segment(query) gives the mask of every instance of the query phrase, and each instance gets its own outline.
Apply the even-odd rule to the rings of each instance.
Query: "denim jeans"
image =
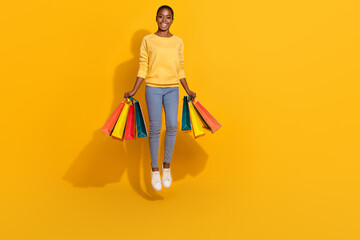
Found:
[[[169,87],[165,88],[146,86],[145,95],[147,107],[149,118],[149,123],[150,127],[149,132],[149,143],[151,159],[151,164],[152,168],[158,168],[159,140],[160,133],[162,122],[162,107],[164,107],[166,123],[165,148],[164,157],[164,163],[170,163],[171,161],[172,155],[175,143],[177,131],[178,104],[179,102],[179,87]]]

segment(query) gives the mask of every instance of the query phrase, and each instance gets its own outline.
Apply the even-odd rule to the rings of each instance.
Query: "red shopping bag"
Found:
[[[134,106],[132,103],[129,108],[129,110],[126,123],[124,139],[127,140],[135,140],[135,111]]]
[[[201,117],[202,118],[202,122],[206,124],[208,129],[213,133],[219,129],[222,125],[211,115],[199,101],[196,98],[192,100],[192,102],[195,108]]]
[[[124,106],[124,101],[122,101],[111,115],[106,122],[102,128],[101,131],[105,133],[105,134],[110,136],[117,121]]]

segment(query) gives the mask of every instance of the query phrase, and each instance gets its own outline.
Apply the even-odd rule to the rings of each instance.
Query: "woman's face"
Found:
[[[173,21],[171,11],[165,8],[164,8],[160,10],[156,19],[156,20],[158,24],[159,29],[164,31],[169,29]]]

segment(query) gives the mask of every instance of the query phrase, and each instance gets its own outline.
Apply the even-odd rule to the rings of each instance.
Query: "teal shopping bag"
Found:
[[[136,126],[137,138],[141,138],[146,137],[148,136],[145,122],[140,104],[137,100],[131,97],[129,99],[133,101],[134,101],[135,114]]]
[[[190,118],[188,98],[187,96],[184,96],[183,101],[182,118],[181,131],[190,131],[192,130],[191,125]]]

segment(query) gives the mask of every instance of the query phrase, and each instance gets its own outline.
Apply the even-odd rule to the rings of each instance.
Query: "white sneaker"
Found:
[[[158,171],[152,171],[152,168],[151,171],[151,181],[152,185],[155,190],[160,191],[162,188],[160,176],[160,172]]]
[[[170,167],[168,168],[164,168],[163,163],[162,165],[163,175],[162,180],[162,184],[164,187],[165,188],[169,188],[171,185],[172,180],[171,176]]]

